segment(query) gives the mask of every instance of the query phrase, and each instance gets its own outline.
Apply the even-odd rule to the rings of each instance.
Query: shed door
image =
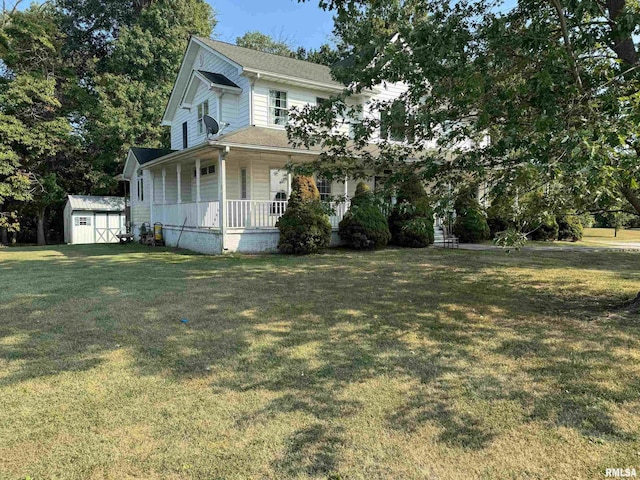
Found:
[[[73,234],[72,239],[72,244],[86,244],[94,242],[94,233],[93,212],[77,212],[73,214],[72,223]]]
[[[95,243],[116,243],[119,241],[116,235],[120,233],[121,225],[121,214],[117,213],[95,213]]]

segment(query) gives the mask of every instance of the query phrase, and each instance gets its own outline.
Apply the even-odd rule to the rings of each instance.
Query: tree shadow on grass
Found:
[[[623,402],[640,389],[636,382],[619,392],[596,381],[607,370],[629,366],[611,352],[616,345],[637,348],[636,328],[613,323],[604,331],[596,325],[585,328],[577,319],[603,314],[612,294],[603,291],[599,296],[581,286],[557,291],[558,281],[534,279],[507,269],[533,266],[537,269],[584,268],[573,264],[570,257],[538,256],[531,260],[456,253],[391,251],[372,254],[336,253],[308,258],[271,256],[223,259],[155,253],[129,258],[82,256],[52,259],[58,284],[41,287],[44,297],[23,300],[0,325],[0,359],[21,364],[0,379],[0,387],[73,370],[90,370],[105,361],[103,356],[120,345],[132,352],[133,366],[140,375],[164,375],[179,381],[209,377],[212,395],[228,392],[269,392],[269,401],[236,419],[239,432],[284,415],[297,414],[308,420],[287,437],[282,455],[271,463],[273,469],[286,475],[327,475],[339,469],[341,450],[349,447],[347,433],[340,422],[357,416],[364,407],[362,398],[349,397],[349,388],[370,381],[403,378],[415,385],[388,416],[388,428],[410,433],[428,424],[439,429],[434,440],[455,448],[481,450],[508,429],[460,405],[505,401],[516,402],[526,414],[523,421],[542,421],[615,442],[634,438],[617,425],[610,411],[610,402]],[[517,373],[541,387],[542,395],[495,373],[473,370],[476,366],[498,364],[502,361],[523,362]],[[88,282],[69,299],[59,290],[72,288],[78,280]],[[17,260],[12,265],[28,276],[28,269]],[[600,343],[598,351],[585,347],[585,342]],[[208,367],[225,374],[211,378]],[[600,257],[595,263],[604,271]]]

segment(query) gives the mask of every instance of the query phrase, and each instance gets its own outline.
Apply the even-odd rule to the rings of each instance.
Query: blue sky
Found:
[[[248,31],[257,30],[277,38],[281,37],[289,42],[293,47],[302,46],[306,48],[317,48],[322,44],[330,41],[333,24],[331,13],[321,10],[318,6],[318,0],[313,0],[300,4],[295,0],[207,0],[216,12],[218,23],[213,33],[218,40],[234,43],[237,36],[241,36]]]

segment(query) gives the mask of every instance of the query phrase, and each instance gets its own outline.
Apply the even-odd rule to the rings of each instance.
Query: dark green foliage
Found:
[[[292,192],[297,192],[299,200],[303,202],[320,201],[320,195],[314,180],[313,177],[307,176],[295,176],[292,180]]]
[[[351,206],[339,225],[339,235],[345,242],[347,246],[356,249],[373,249],[385,247],[391,239],[391,235],[386,218],[376,201],[369,188],[364,182],[360,182],[357,186],[355,195],[351,201]]]
[[[307,254],[316,252],[320,249],[329,247],[331,236],[331,225],[320,200],[318,190],[312,177],[303,177],[295,176],[292,182],[292,192],[287,205],[287,209],[276,224],[280,232],[278,248],[281,253],[292,254]]]
[[[492,201],[491,205],[487,210],[487,221],[490,231],[490,237],[495,238],[498,233],[502,232],[515,227],[515,222],[510,219],[510,209],[511,211],[510,199],[503,195],[496,198]]]
[[[532,231],[530,235],[531,240],[538,241],[553,241],[558,239],[559,227],[557,222],[555,216],[548,216],[545,218],[543,218],[538,228]]]
[[[389,227],[392,237],[392,243],[399,246],[408,247],[426,247],[434,242],[433,213],[428,196],[421,181],[416,177],[412,177],[400,185],[397,196],[397,202],[393,209],[389,218]]]
[[[476,243],[481,242],[490,238],[490,229],[484,212],[480,204],[477,199],[476,188],[471,187],[460,192],[455,202],[454,207],[456,214],[456,218],[453,228],[453,232],[462,243]]]
[[[504,218],[498,215],[492,215],[493,212],[488,211],[487,222],[490,232],[490,238],[495,238],[497,234],[506,230],[511,227],[510,222]]]
[[[584,229],[580,218],[572,215],[567,215],[563,216],[557,217],[558,229],[558,234],[557,236],[558,240],[563,240],[578,241],[582,239]]]

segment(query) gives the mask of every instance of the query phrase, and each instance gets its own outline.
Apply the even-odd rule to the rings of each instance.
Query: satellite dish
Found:
[[[202,119],[204,123],[206,128],[207,134],[212,135],[214,135],[218,133],[220,129],[219,126],[218,122],[212,117],[208,115],[204,115]]]

